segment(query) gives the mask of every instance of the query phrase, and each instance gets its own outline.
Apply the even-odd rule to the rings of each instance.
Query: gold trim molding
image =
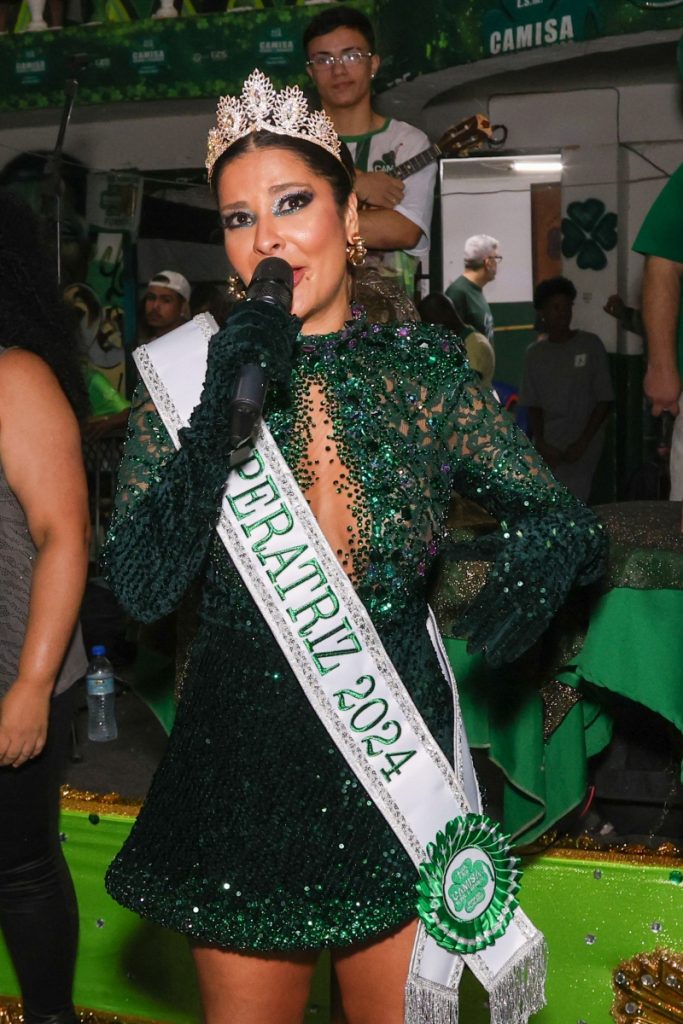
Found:
[[[617,844],[606,846],[585,835],[576,838],[562,837],[554,833],[547,833],[528,846],[515,848],[515,853],[524,858],[535,858],[540,857],[572,860],[603,861],[641,866],[650,866],[683,868],[683,851],[672,842],[664,841],[655,849],[643,844]]]
[[[115,792],[104,794],[75,789],[67,785],[62,785],[60,793],[60,805],[63,810],[76,811],[128,817],[137,817],[143,801],[126,798]],[[0,1024],[6,1023],[0,1017]]]

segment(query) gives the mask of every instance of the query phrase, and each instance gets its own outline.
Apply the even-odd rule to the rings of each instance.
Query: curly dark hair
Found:
[[[73,312],[63,300],[57,280],[56,271],[49,258],[50,247],[46,243],[39,219],[25,201],[9,189],[0,187],[0,344],[6,347],[19,347],[37,354],[51,367],[78,418],[82,420],[88,411],[84,379],[79,365],[77,326]]]
[[[577,293],[576,287],[570,280],[563,276],[556,276],[542,281],[536,286],[533,296],[533,305],[536,310],[541,310],[549,299],[558,294],[567,296],[572,302],[576,299]]]

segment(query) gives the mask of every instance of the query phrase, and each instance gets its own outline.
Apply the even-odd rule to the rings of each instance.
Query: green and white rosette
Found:
[[[441,946],[451,952],[463,954],[475,953],[492,944],[504,934],[518,904],[516,897],[521,876],[517,858],[510,853],[509,837],[503,834],[495,823],[484,815],[469,813],[448,822],[444,832],[438,832],[434,843],[428,844],[429,860],[421,864],[418,886],[418,912],[426,931]]]

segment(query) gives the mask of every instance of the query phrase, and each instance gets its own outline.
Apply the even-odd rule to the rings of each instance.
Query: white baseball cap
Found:
[[[183,297],[186,301],[190,301],[191,291],[191,287],[187,279],[180,273],[168,270],[163,270],[155,275],[149,282],[148,287],[155,285],[167,287],[175,291]]]

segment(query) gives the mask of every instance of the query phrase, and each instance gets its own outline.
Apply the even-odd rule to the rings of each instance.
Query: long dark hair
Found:
[[[37,354],[51,367],[78,418],[82,419],[87,412],[86,392],[78,358],[77,328],[73,313],[62,298],[53,266],[39,220],[27,203],[9,189],[0,187],[0,346],[19,347]]]
[[[344,210],[353,188],[353,179],[354,175],[353,162],[347,147],[342,142],[342,162],[320,146],[307,140],[266,131],[252,133],[238,140],[216,161],[212,176],[212,190],[215,198],[222,172],[230,162],[245,153],[266,148],[275,148],[287,151],[298,157],[308,166],[311,171],[328,181],[340,213]]]

